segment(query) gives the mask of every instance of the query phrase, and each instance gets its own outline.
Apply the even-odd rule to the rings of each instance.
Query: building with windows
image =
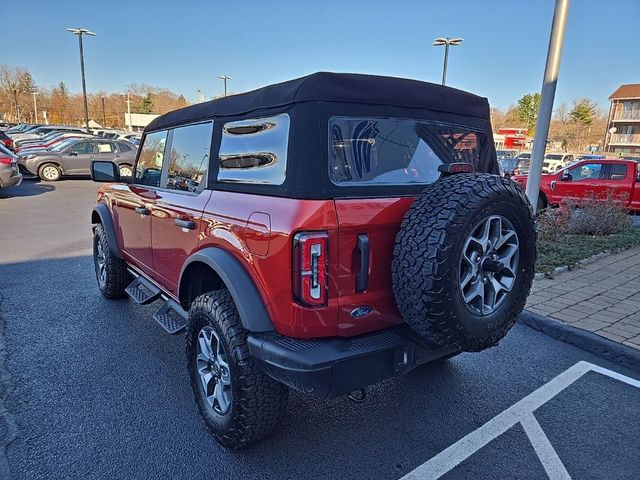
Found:
[[[611,152],[620,155],[640,155],[640,84],[626,84],[619,87],[609,98],[611,103],[609,113],[607,125],[607,131],[605,135],[605,152]]]

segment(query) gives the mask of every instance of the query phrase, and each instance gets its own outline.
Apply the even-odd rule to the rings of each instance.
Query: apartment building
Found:
[[[609,97],[611,104],[608,118],[607,129],[605,136],[605,152],[609,152],[621,155],[640,155],[640,84],[627,84],[621,86]]]

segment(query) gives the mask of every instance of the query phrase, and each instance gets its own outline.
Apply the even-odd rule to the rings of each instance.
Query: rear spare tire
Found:
[[[533,211],[522,190],[508,179],[486,174],[457,174],[442,178],[426,188],[407,211],[396,239],[392,264],[393,289],[399,309],[405,321],[418,333],[427,339],[440,345],[457,345],[464,351],[479,351],[494,345],[505,336],[524,307],[534,277],[536,254],[536,237]]]

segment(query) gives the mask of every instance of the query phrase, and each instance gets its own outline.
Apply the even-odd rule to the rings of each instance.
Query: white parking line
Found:
[[[523,427],[537,454],[547,474],[551,480],[568,480],[571,478],[538,422],[531,413],[522,419],[520,423]]]
[[[640,381],[584,361],[580,361],[504,411],[482,426],[467,435],[403,477],[401,480],[430,480],[438,478],[455,467],[490,442],[517,424],[521,423],[547,473],[552,480],[559,479],[570,479],[569,475],[554,449],[532,413],[589,371],[593,371],[607,376],[635,387],[640,388]]]

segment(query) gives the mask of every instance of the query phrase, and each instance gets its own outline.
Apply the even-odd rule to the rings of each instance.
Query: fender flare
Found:
[[[123,259],[118,243],[112,218],[108,206],[100,202],[93,208],[92,215],[92,224],[99,223],[94,221],[94,213],[98,215],[100,219],[100,223],[103,225],[109,247],[114,256],[119,259]]]
[[[201,262],[214,270],[229,291],[238,310],[243,327],[250,332],[258,333],[274,331],[275,329],[272,323],[263,300],[253,280],[239,261],[232,254],[218,247],[207,247],[189,256],[183,266],[180,273],[179,286],[179,291],[183,284],[183,275],[188,266],[195,262]],[[180,290],[177,295],[180,297]]]

